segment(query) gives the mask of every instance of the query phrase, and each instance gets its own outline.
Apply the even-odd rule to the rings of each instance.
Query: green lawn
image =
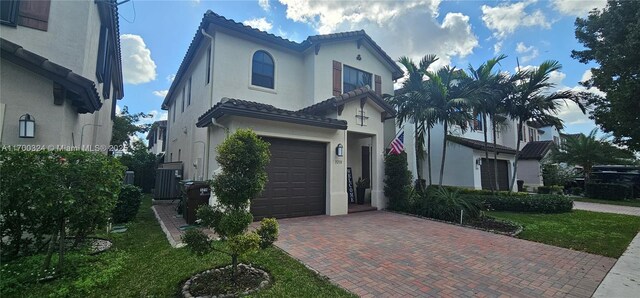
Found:
[[[83,297],[173,297],[179,292],[179,286],[192,275],[201,271],[230,263],[230,258],[224,255],[212,254],[202,257],[195,256],[186,249],[175,249],[171,247],[150,209],[150,199],[146,198],[135,222],[129,225],[128,231],[122,234],[111,234],[114,246],[110,251],[93,257],[71,256],[70,270],[74,272],[72,276],[47,283],[29,284],[12,283],[8,277],[16,275],[16,271],[24,272],[26,268],[38,268],[41,256],[24,259],[19,264],[15,262],[2,266],[4,270],[0,276],[0,296],[43,297],[50,296]],[[272,275],[274,282],[271,287],[253,296],[260,297],[354,297],[354,296],[317,275],[279,249],[271,248],[256,254],[250,259],[254,265],[264,269]]]
[[[575,210],[569,213],[553,214],[535,214],[504,212],[490,212],[489,215],[499,218],[513,221],[523,225],[524,231],[517,236],[520,238],[543,243],[616,258],[620,257],[632,240],[640,230],[640,217],[633,216]]]
[[[581,197],[573,196],[571,198],[575,201],[585,202],[596,203],[604,204],[617,205],[623,206],[640,207],[640,199],[626,200],[604,200]]]

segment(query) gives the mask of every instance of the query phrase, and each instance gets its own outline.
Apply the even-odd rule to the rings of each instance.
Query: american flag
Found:
[[[390,144],[391,149],[390,150],[389,154],[393,154],[395,155],[399,154],[404,151],[404,130],[401,130],[401,131]]]

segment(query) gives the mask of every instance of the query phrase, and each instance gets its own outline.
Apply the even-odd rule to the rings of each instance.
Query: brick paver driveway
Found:
[[[388,212],[376,211],[333,217],[321,216],[280,220],[280,236],[277,245],[321,274],[350,291],[363,297],[436,296],[456,296],[492,297],[499,296],[538,297],[544,296],[563,297],[590,297],[606,274],[615,263],[615,259],[570,250],[485,232]]]

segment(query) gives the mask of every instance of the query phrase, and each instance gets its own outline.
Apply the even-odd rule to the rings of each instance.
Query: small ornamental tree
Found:
[[[244,255],[269,246],[277,239],[278,227],[274,219],[264,219],[256,232],[247,232],[249,226],[253,220],[253,216],[249,211],[250,202],[263,190],[267,180],[265,168],[270,159],[269,144],[261,139],[253,131],[240,129],[230,136],[217,147],[218,155],[216,159],[222,169],[221,173],[215,176],[211,182],[214,193],[217,198],[218,204],[214,206],[203,206],[198,211],[198,217],[203,225],[213,229],[227,244],[227,250],[219,249],[214,250],[230,255],[232,260],[232,276],[235,283],[237,272],[238,258]],[[190,242],[186,241],[186,245],[190,246]]]

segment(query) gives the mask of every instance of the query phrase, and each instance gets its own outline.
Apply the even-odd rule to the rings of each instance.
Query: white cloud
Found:
[[[498,39],[502,40],[514,32],[520,27],[539,27],[549,29],[551,25],[541,10],[536,10],[532,12],[527,12],[526,8],[536,1],[527,1],[508,4],[507,3],[498,5],[493,7],[484,4],[481,8],[483,14],[482,19],[486,27],[493,31],[493,36]]]
[[[168,93],[168,90],[157,90],[152,92],[153,94],[153,95],[163,98],[165,98]]]
[[[272,23],[268,22],[263,16],[262,18],[256,18],[244,21],[243,24],[254,28],[263,31],[267,32],[271,30],[273,26]]]
[[[176,75],[175,74],[171,74],[167,76],[166,79],[169,83],[173,82],[174,78],[175,80]]]
[[[380,1],[372,2],[364,0],[344,1],[281,0],[279,1],[286,6],[286,17],[295,21],[309,24],[320,34],[364,29],[394,60],[402,56],[408,56],[416,60],[427,54],[436,54],[440,59],[436,67],[449,63],[453,56],[464,57],[472,53],[474,48],[478,46],[478,38],[473,34],[469,17],[460,13],[448,13],[440,23],[437,19],[440,0],[400,1]]]
[[[522,42],[518,42],[516,48],[516,52],[523,55],[521,59],[523,63],[525,63],[537,57],[538,57],[539,53],[538,49],[533,46],[528,46],[528,47]]]
[[[121,114],[122,110],[122,109],[117,103],[116,106],[116,115],[117,115]]]
[[[156,65],[151,56],[151,52],[147,47],[142,37],[138,35],[128,34],[124,34],[120,36],[121,41],[122,61],[124,82],[131,84],[140,84],[149,82],[155,80],[156,76]]]
[[[143,118],[140,119],[139,124],[150,124],[157,121],[163,120],[167,120],[168,118],[168,112],[166,111],[151,110],[145,114],[151,115],[151,117]]]
[[[558,11],[563,14],[573,16],[586,16],[592,9],[596,8],[601,9],[606,6],[606,0],[552,0],[553,7]]]
[[[269,0],[258,0],[258,3],[261,8],[265,11],[269,11],[270,9],[270,5]]]

